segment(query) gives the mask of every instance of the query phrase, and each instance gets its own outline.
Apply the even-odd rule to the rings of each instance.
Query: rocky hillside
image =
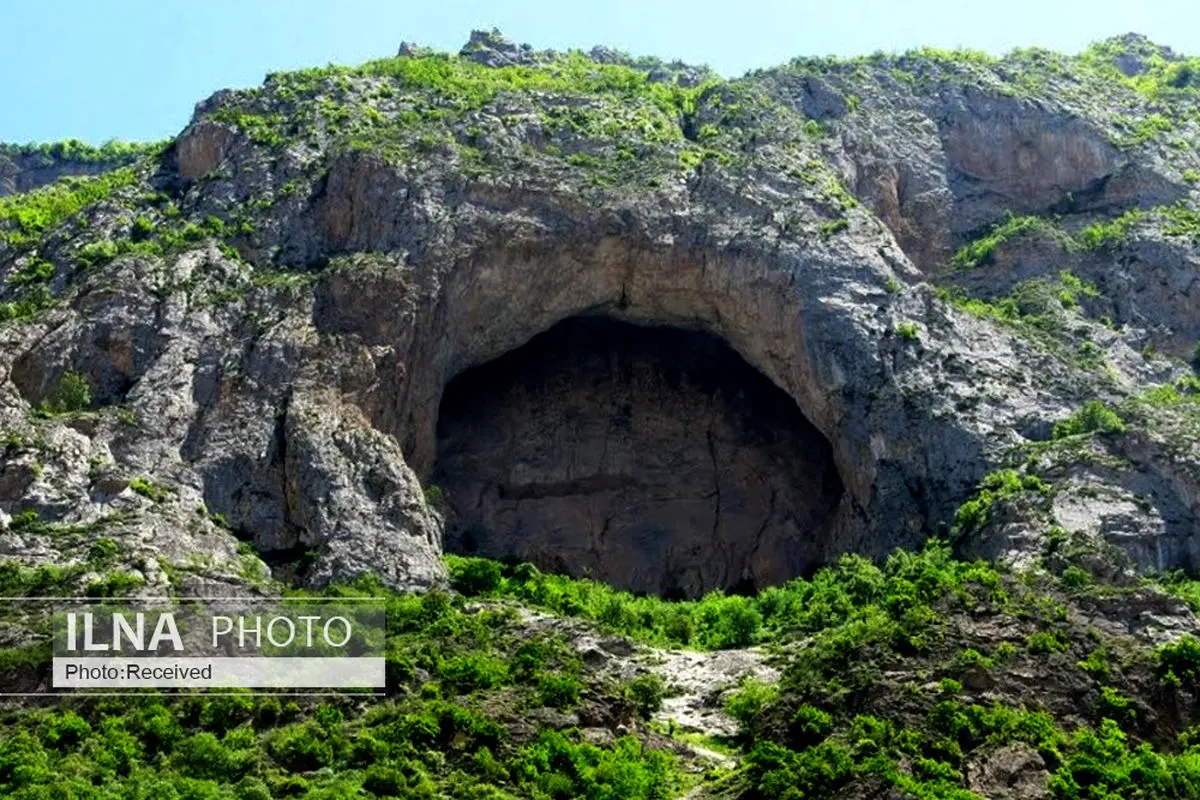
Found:
[[[69,175],[94,175],[130,164],[161,149],[166,143],[134,144],[111,141],[97,148],[74,139],[50,144],[13,145],[0,143],[0,197],[33,190]]]
[[[169,145],[127,154],[53,183],[1,163],[0,261],[0,595],[209,595],[236,592],[379,592],[392,597],[389,701],[277,709],[268,701],[148,701],[118,717],[96,700],[47,711],[14,708],[0,748],[0,790],[17,797],[126,797],[155,770],[159,797],[416,797],[1077,798],[1200,797],[1200,647],[1195,616],[1200,478],[1200,349],[1200,63],[1130,34],[1073,56],[1023,49],[1002,57],[930,49],[846,60],[805,58],[739,78],[612,51],[553,53],[478,31],[457,56],[404,44],[394,59],[270,75],[259,89],[217,92]],[[10,618],[0,628],[9,680],[34,687],[46,678],[37,632]]]

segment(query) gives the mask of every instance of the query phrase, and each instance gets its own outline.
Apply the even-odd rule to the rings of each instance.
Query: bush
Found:
[[[759,796],[789,800],[799,800],[803,798],[832,796],[853,777],[854,763],[849,753],[844,747],[826,742],[797,753],[768,742],[756,744],[746,758],[747,770]]]
[[[1059,634],[1052,632],[1040,631],[1026,636],[1026,645],[1029,652],[1037,654],[1045,654],[1069,651],[1069,646]]]
[[[833,716],[825,711],[810,705],[804,704],[797,708],[791,719],[790,730],[792,737],[799,747],[809,747],[818,743],[826,738],[833,728]]]
[[[88,561],[99,566],[110,564],[115,561],[119,553],[119,548],[116,542],[112,539],[108,537],[102,537],[91,544],[88,551]]]
[[[55,391],[49,398],[42,400],[38,410],[45,414],[62,414],[83,411],[91,407],[92,401],[90,386],[85,376],[77,372],[69,371],[62,375]]]
[[[919,337],[919,328],[917,324],[913,322],[904,322],[896,324],[896,333],[903,341],[916,341]]]
[[[1056,440],[1070,436],[1095,433],[1122,433],[1126,430],[1124,422],[1117,413],[1100,400],[1093,400],[1088,402],[1080,409],[1054,426],[1052,432],[1052,438]]]
[[[582,690],[582,683],[573,676],[565,675],[546,675],[539,679],[538,690],[539,701],[542,705],[558,709],[564,709],[569,708],[577,704]]]
[[[738,721],[744,729],[750,726],[754,718],[779,698],[779,690],[777,686],[752,678],[744,681],[739,689],[727,697],[724,703],[724,711]]]
[[[756,642],[763,623],[763,618],[754,601],[748,598],[737,596],[720,598],[715,601],[717,607],[716,618],[708,645],[715,648],[733,648],[750,646]]]
[[[666,693],[665,683],[661,677],[654,673],[648,673],[630,681],[625,690],[626,697],[632,701],[638,714],[644,719],[649,719],[657,712],[661,710]]]
[[[281,767],[292,772],[310,772],[333,764],[335,751],[322,730],[309,722],[279,729],[269,741],[268,750],[270,754]]]
[[[508,677],[508,669],[504,662],[479,653],[470,653],[447,659],[440,664],[438,673],[447,689],[457,693],[467,693],[480,689],[486,689],[498,686],[505,682]]]
[[[107,264],[117,257],[120,253],[118,246],[115,242],[107,240],[85,244],[78,252],[77,259],[85,269],[95,269]]]
[[[214,780],[223,783],[234,783],[240,780],[252,762],[253,751],[241,751],[228,747],[211,732],[202,732],[180,742],[175,751],[173,759],[176,766],[184,770],[189,777]]]
[[[131,227],[130,235],[130,239],[135,242],[140,242],[149,239],[154,233],[155,228],[153,223],[145,216],[138,216],[134,221]]]
[[[1200,687],[1200,640],[1191,635],[1186,635],[1171,643],[1161,646],[1156,652],[1156,658],[1160,679],[1166,685],[1178,685],[1182,682],[1191,687]]]
[[[609,749],[603,750],[587,743],[575,744],[560,733],[547,731],[518,755],[511,770],[518,781],[528,787],[520,796],[526,796],[583,800],[659,800],[673,796],[677,788],[674,773],[674,758],[665,752],[647,749],[633,737],[622,737]]]
[[[481,558],[466,558],[451,566],[451,577],[453,587],[458,591],[469,596],[486,594],[494,591],[502,585],[503,578],[501,565],[497,562]]]

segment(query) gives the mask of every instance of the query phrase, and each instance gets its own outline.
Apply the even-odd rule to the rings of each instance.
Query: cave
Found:
[[[714,335],[700,330],[632,324],[607,317],[568,318],[514,350],[453,377],[444,391],[437,423],[437,453],[431,477],[446,498],[446,552],[528,561],[545,570],[595,578],[624,589],[673,597],[694,597],[713,589],[745,593],[804,573],[821,562],[843,490],[830,445],[789,396]]]

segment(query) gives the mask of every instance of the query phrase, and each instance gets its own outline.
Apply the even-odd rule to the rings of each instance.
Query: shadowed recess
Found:
[[[440,408],[434,482],[444,490],[452,513],[445,543],[447,551],[528,560],[545,569],[598,578],[628,590],[693,597],[713,588],[743,591],[786,580],[820,564],[842,489],[829,444],[788,396],[717,337],[700,331],[635,325],[604,317],[575,317],[562,322],[502,357],[462,373],[448,384]]]

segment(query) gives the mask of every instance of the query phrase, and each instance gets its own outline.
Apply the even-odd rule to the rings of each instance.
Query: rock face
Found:
[[[225,565],[241,539],[279,569],[318,584],[375,573],[392,586],[421,588],[442,582],[443,521],[425,498],[445,495],[451,549],[525,558],[645,591],[687,594],[777,583],[848,551],[875,557],[953,532],[963,548],[1034,563],[1070,518],[1080,538],[1124,552],[1130,569],[1189,567],[1196,554],[1194,458],[1163,432],[1194,430],[1180,397],[1144,414],[1143,393],[1184,378],[1193,326],[1195,151],[1169,141],[1149,99],[1091,56],[1040,68],[1037,54],[994,60],[921,53],[844,63],[799,62],[725,82],[705,70],[597,49],[590,56],[537,51],[482,32],[455,58],[405,46],[399,56],[355,68],[272,75],[260,90],[214,94],[170,147],[96,194],[77,188],[59,217],[0,215],[0,425],[8,442],[0,467],[0,508],[6,521],[30,511],[53,526],[119,520],[121,536],[154,546],[181,519],[222,545],[200,555]],[[1095,397],[1117,405],[1141,438],[1095,439],[1114,481],[1148,495],[1156,513],[1138,518],[1123,500],[1095,518],[1070,501],[1066,444],[1049,441],[1055,424]],[[1061,478],[1063,495],[972,516],[957,513],[987,474],[1018,465],[1017,486]],[[1164,57],[1144,62],[1180,115],[1178,136],[1194,132],[1193,98]],[[1031,214],[1056,234],[1041,242],[980,239],[1012,214]],[[983,254],[947,278],[950,254],[973,242]],[[45,558],[79,559],[78,551],[48,549]],[[1145,206],[1137,225],[1117,215]]]
[[[522,557],[546,569],[585,574],[634,591],[693,596],[714,588],[746,588],[782,582],[823,562],[843,493],[828,442],[806,421],[788,396],[747,365],[715,337],[672,329],[634,327],[598,318],[576,318],[557,325],[517,350],[459,376],[447,387],[439,414],[438,460],[432,479],[448,494],[458,522],[446,545],[456,552]]]
[[[355,409],[342,407],[337,396],[292,397],[284,421],[284,486],[289,519],[301,544],[321,548],[318,568],[308,579],[317,584],[374,574],[389,585],[428,587],[437,583],[442,575],[440,521],[426,507],[417,481],[394,440],[371,428]]]

